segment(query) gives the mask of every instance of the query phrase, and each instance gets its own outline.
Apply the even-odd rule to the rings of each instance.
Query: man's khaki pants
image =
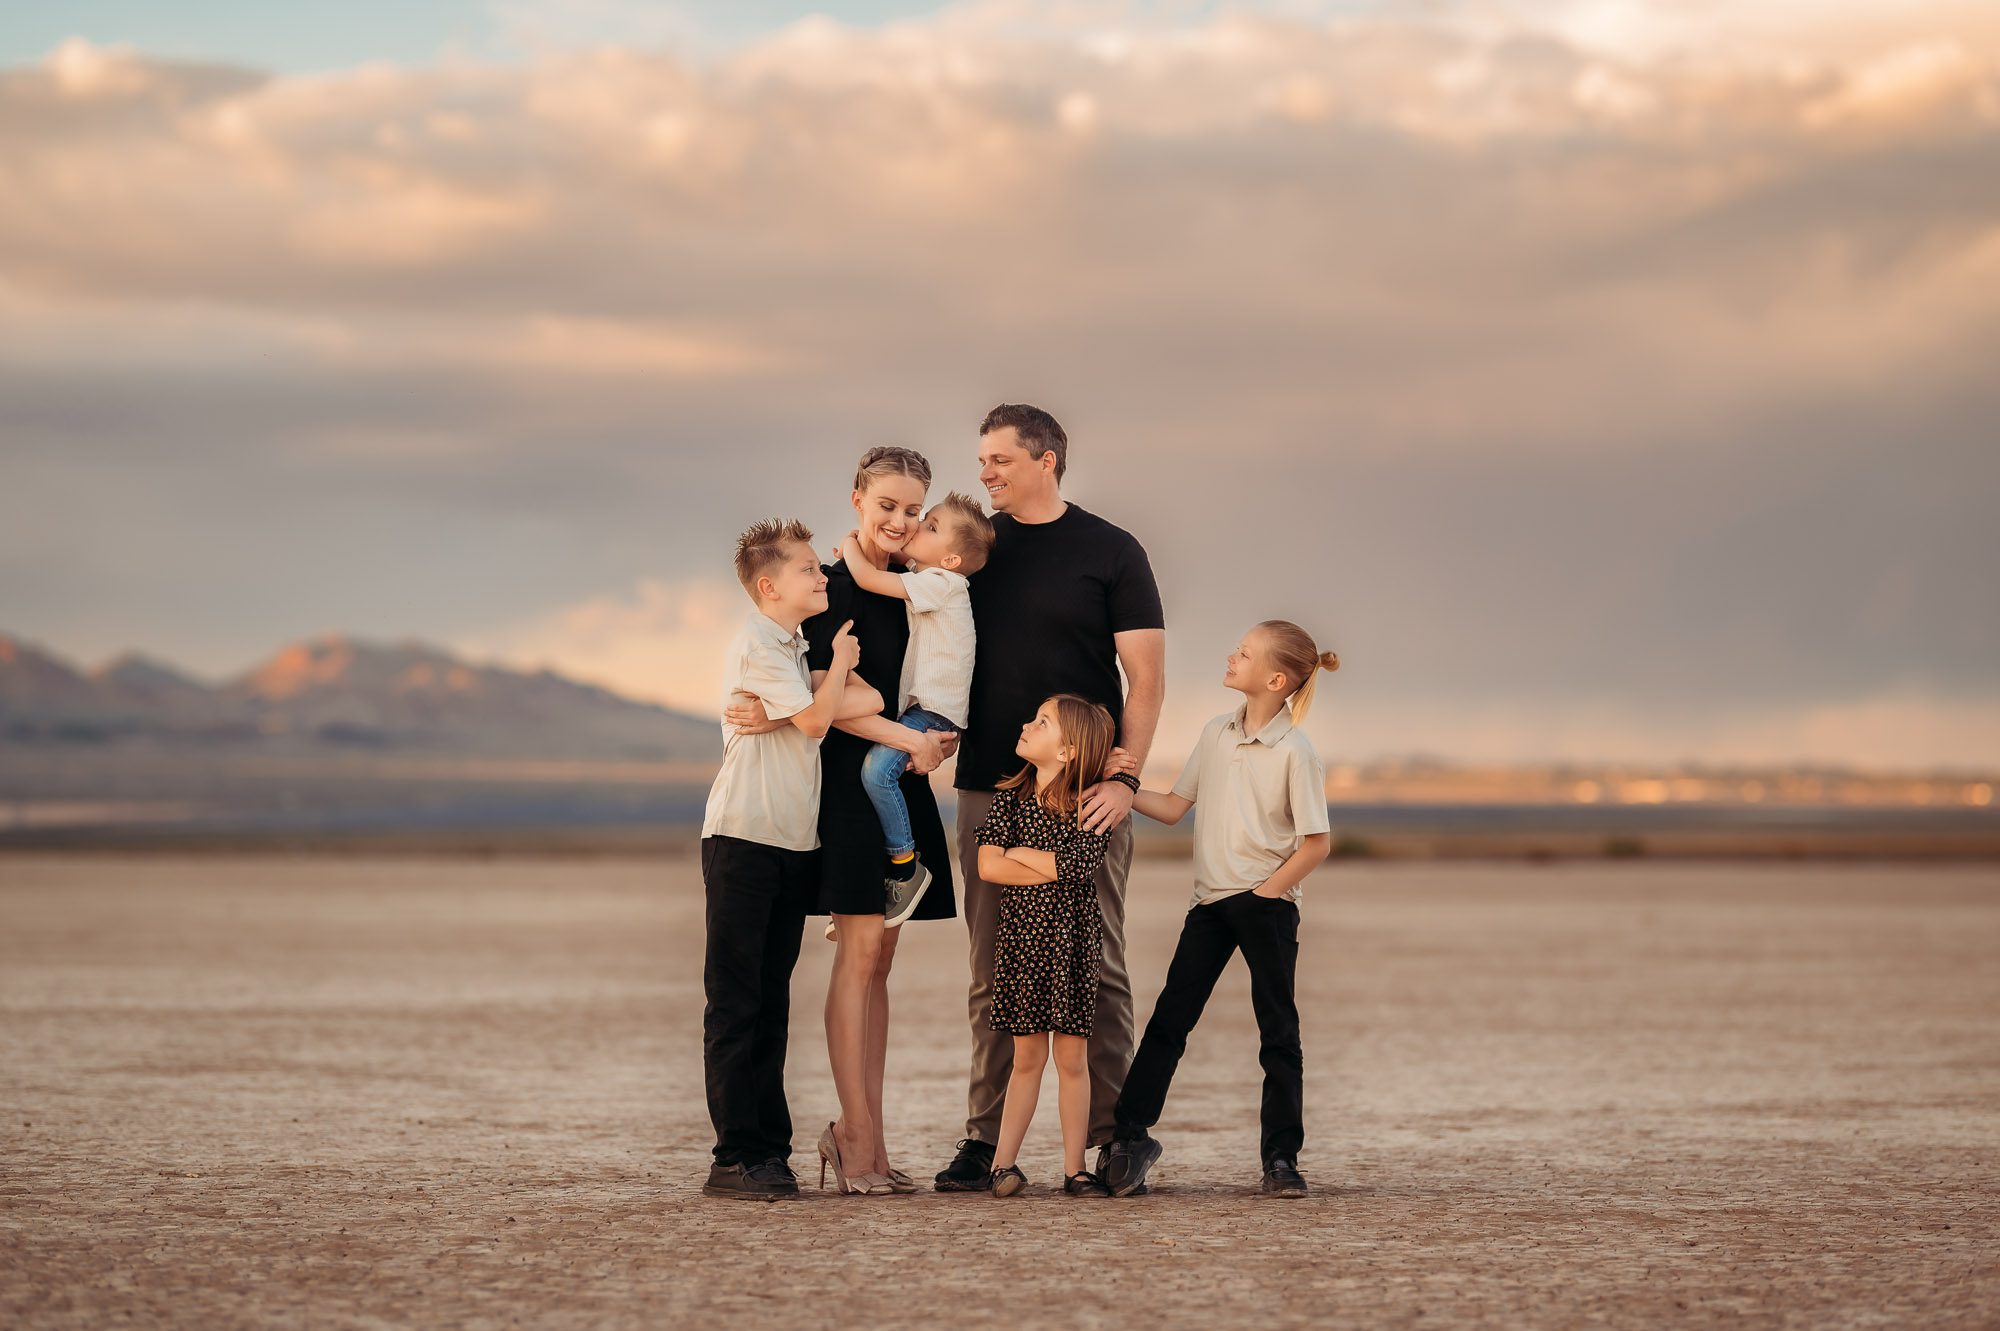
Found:
[[[963,908],[970,936],[971,976],[968,1001],[973,1047],[966,1136],[991,1145],[997,1142],[1003,1103],[1012,1067],[1013,1035],[994,1031],[989,1022],[1000,888],[979,878],[976,834],[995,798],[993,792],[959,791],[956,824],[964,897]],[[1088,1050],[1091,1090],[1089,1144],[1094,1147],[1111,1141],[1114,1106],[1135,1052],[1135,1033],[1132,992],[1127,971],[1124,928],[1125,891],[1132,858],[1132,831],[1129,817],[1111,834],[1107,856],[1095,879],[1103,929],[1103,952],[1098,997]]]

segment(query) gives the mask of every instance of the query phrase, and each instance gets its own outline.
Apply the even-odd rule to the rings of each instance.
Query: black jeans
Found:
[[[791,975],[799,955],[806,909],[818,888],[818,851],[793,851],[725,836],[703,838],[701,853],[706,902],[704,1065],[708,1107],[717,1137],[714,1159],[724,1165],[788,1158],[792,1148],[792,1128],[783,1081],[788,1034]]]
[[[1244,892],[1190,909],[1164,984],[1115,1107],[1118,1137],[1139,1140],[1159,1120],[1172,1079],[1192,1031],[1232,954],[1240,947],[1250,972],[1252,1002],[1260,1034],[1260,1061],[1264,1072],[1261,1153],[1265,1163],[1278,1156],[1295,1160],[1302,1144],[1303,1065],[1298,1013],[1294,997],[1299,913],[1293,901]]]

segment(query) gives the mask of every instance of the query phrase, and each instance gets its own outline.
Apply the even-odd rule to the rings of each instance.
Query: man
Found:
[[[957,824],[971,952],[969,1011],[974,1045],[965,1136],[952,1163],[935,1177],[938,1191],[984,1191],[988,1183],[1012,1058],[1012,1037],[992,1030],[989,1021],[1000,888],[979,878],[975,831],[986,818],[998,782],[1019,769],[1015,739],[1043,699],[1067,691],[1104,705],[1119,723],[1119,742],[1143,768],[1164,699],[1165,632],[1159,593],[1143,547],[1130,534],[1061,497],[1068,450],[1067,434],[1049,412],[1011,403],[992,409],[980,428],[981,481],[990,497],[996,538],[985,568],[970,582],[977,638],[968,725],[960,738]],[[1138,781],[1123,775],[1090,787],[1084,805],[1084,826],[1111,833],[1110,850],[1095,882],[1103,925],[1103,963],[1089,1058],[1092,1084],[1090,1142],[1102,1150],[1113,1137],[1113,1107],[1134,1053],[1135,1029],[1124,942],[1124,900],[1132,853],[1129,817]],[[1130,690],[1121,698],[1120,666]]]

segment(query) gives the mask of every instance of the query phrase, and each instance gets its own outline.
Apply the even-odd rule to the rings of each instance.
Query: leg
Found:
[[[1190,1034],[1236,946],[1235,931],[1222,910],[1225,901],[1190,909],[1166,978],[1115,1107],[1116,1133],[1121,1139],[1142,1140],[1160,1117],[1166,1095]]]
[[[818,883],[817,852],[779,851],[787,874],[783,893],[773,906],[764,937],[762,992],[753,1055],[758,1087],[758,1110],[764,1157],[784,1160],[791,1155],[793,1130],[784,1084],[790,1012],[790,982],[800,951],[805,919],[805,905]]]
[[[781,888],[781,875],[771,848],[726,837],[708,837],[701,842],[706,906],[704,1069],[709,1110],[718,1140],[713,1153],[718,1164],[754,1163],[764,1158],[756,1048],[758,1027],[765,991],[763,969],[771,907]]]
[[[872,1170],[886,1176],[890,1167],[886,1144],[883,1105],[889,1014],[888,983],[900,934],[899,928],[884,930],[883,941],[876,966],[870,978],[865,1064],[869,1112],[874,1128]]]
[[[1088,1061],[1088,1041],[1086,1037],[1057,1033],[1052,1036],[1053,1052],[1059,1079],[1059,1107],[1065,1178],[1084,1171],[1090,1110],[1091,1090]]]
[[[1012,1064],[1014,1041],[1008,1034],[993,1031],[989,1024],[1000,889],[978,877],[978,848],[973,837],[994,802],[992,792],[964,791],[959,793],[956,825],[964,894],[964,911],[970,939],[970,982],[967,1000],[973,1047],[965,1136],[979,1141],[996,1143]]]
[[[874,1152],[875,1130],[867,1090],[867,1039],[869,998],[885,935],[880,915],[839,915],[832,916],[837,927],[837,947],[825,1006],[825,1023],[831,1069],[841,1112],[835,1133],[842,1160],[850,1176],[870,1171]]]
[[[1129,818],[1111,835],[1107,856],[1095,879],[1103,932],[1102,958],[1096,1010],[1089,1045],[1092,1088],[1089,1140],[1100,1146],[1111,1141],[1114,1125],[1113,1108],[1133,1058],[1135,1039],[1133,998],[1126,961],[1124,925],[1125,893],[1133,854],[1131,822]]]
[[[1016,1165],[1019,1150],[1035,1110],[1042,1078],[1049,1052],[1049,1034],[1008,1037],[1013,1045],[1012,1066],[1005,1093],[1004,1109],[1000,1124],[994,1160],[995,1169]]]
[[[1298,910],[1290,900],[1261,898],[1247,893],[1232,918],[1251,977],[1251,996],[1260,1034],[1260,1061],[1264,1074],[1261,1114],[1261,1152],[1264,1163],[1280,1156],[1295,1161],[1302,1144],[1303,1065],[1299,1018],[1295,998]]]
[[[886,853],[891,857],[905,855],[914,851],[914,839],[906,802],[898,783],[909,762],[908,754],[878,742],[864,757],[861,770],[861,783],[882,824]]]

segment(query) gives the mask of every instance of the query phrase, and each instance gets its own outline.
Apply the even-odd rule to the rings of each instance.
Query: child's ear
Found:
[[[943,557],[939,562],[939,566],[948,570],[956,570],[962,562],[962,557],[956,553],[952,553]]]
[[[1283,693],[1287,681],[1286,677],[1282,672],[1275,672],[1267,678],[1266,690]]]
[[[779,599],[779,593],[774,580],[766,574],[757,579],[757,594],[760,601],[774,601]]]

